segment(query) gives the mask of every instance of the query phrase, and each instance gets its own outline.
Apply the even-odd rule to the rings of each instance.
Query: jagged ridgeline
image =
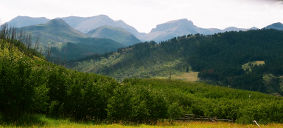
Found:
[[[281,31],[264,29],[262,30],[255,30],[236,32],[228,32],[205,36],[200,34],[183,36],[159,43],[151,42],[147,42],[121,49],[116,52],[110,53],[100,56],[95,56],[78,61],[73,68],[81,71],[98,73],[112,76],[119,79],[123,79],[129,77],[149,78],[150,77],[163,77],[167,78],[174,75],[188,77],[185,75],[181,75],[191,71],[198,72],[198,79],[205,81],[230,87],[272,93],[283,94],[283,84],[282,80],[283,74],[283,32]]]

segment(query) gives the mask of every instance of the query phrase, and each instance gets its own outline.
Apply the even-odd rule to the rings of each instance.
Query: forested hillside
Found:
[[[66,69],[62,66],[58,66],[46,61],[44,57],[37,52],[31,47],[26,47],[29,37],[28,35],[25,35],[20,38],[17,37],[16,29],[9,29],[4,26],[1,30],[0,35],[0,99],[0,123],[17,120],[28,114],[34,113],[38,113],[52,115],[60,117],[64,115],[66,117],[75,117],[79,119],[83,119],[89,116],[88,113],[96,114],[99,119],[106,116],[106,109],[107,102],[105,102],[113,91],[113,87],[117,86],[118,84],[115,80],[109,77],[92,74],[82,73]],[[76,109],[84,111],[83,117],[76,116]],[[77,104],[74,102],[74,98],[81,98],[77,100],[83,104]],[[83,99],[75,94],[84,95],[84,101]],[[88,102],[92,102],[94,104],[86,104]],[[90,116],[92,119],[95,116]],[[85,104],[84,106],[80,105]]]
[[[100,56],[95,56],[78,61],[75,65],[72,64],[73,68],[81,71],[98,73],[112,76],[119,79],[130,77],[139,77],[143,78],[147,77],[164,76],[169,77],[171,73],[181,73],[195,71],[199,72],[199,79],[216,84],[237,88],[272,93],[283,93],[282,74],[283,76],[283,31],[267,30],[263,30],[254,30],[243,32],[228,32],[205,36],[197,34],[174,38],[170,40],[162,42],[158,44],[154,42],[147,42],[121,49],[116,52],[110,53]]]
[[[48,62],[38,53],[34,49],[26,47],[25,38],[19,39],[14,35],[14,29],[2,29],[0,37],[0,125],[12,123],[13,126],[22,121],[28,119],[34,114],[45,114],[52,117],[59,118],[68,118],[78,121],[97,121],[120,122],[153,123],[161,119],[177,119],[187,114],[194,114],[198,116],[206,116],[212,118],[225,118],[230,119],[239,123],[252,123],[253,119],[262,123],[283,122],[283,101],[282,97],[278,97],[257,92],[245,91],[209,85],[202,83],[190,83],[177,81],[150,79],[128,79],[119,84],[114,78],[87,73],[83,73],[67,69]]]

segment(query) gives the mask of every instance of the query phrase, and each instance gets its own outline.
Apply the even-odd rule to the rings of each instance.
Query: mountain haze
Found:
[[[54,61],[57,61],[63,58],[68,61],[69,60],[73,60],[85,57],[91,55],[96,54],[100,54],[108,52],[114,51],[124,46],[122,44],[109,39],[98,38],[91,38],[89,37],[85,34],[78,31],[74,29],[65,22],[64,20],[60,19],[54,19],[49,21],[45,24],[34,25],[21,28],[21,30],[31,34],[35,40],[39,37],[39,41],[41,44],[45,49],[48,47],[52,47],[52,57]]]
[[[49,21],[50,20],[44,17],[36,17],[22,16],[18,16],[8,22],[7,23],[8,25],[19,28],[22,27],[28,26],[32,25],[43,24]]]
[[[138,39],[133,35],[127,31],[121,28],[117,28],[109,26],[103,26],[86,33],[91,37],[98,38],[102,38],[111,39],[125,45],[126,46],[132,45],[140,42],[140,40]]]
[[[76,41],[80,38],[84,38],[87,37],[87,36],[80,32],[76,30],[71,27],[65,22],[61,19],[54,19],[49,21],[45,24],[42,24],[24,27],[20,28],[24,31],[31,33],[33,36],[34,37],[39,37],[41,43],[47,45],[48,42],[72,42]]]
[[[84,33],[86,33],[90,31],[99,27],[105,26],[109,26],[122,28],[135,35],[138,34],[138,31],[134,28],[128,25],[124,22],[121,20],[115,21],[109,17],[105,15],[97,15],[99,16],[87,17],[75,17],[77,16],[66,17],[62,18],[62,19],[74,28]]]
[[[215,28],[202,28],[197,26],[192,23],[194,22],[187,20],[189,19],[179,19],[181,20],[176,20],[167,22],[162,24],[157,25],[156,28],[153,28],[150,33],[149,33],[144,36],[142,36],[143,38],[143,40],[150,40],[159,41],[164,41],[174,37],[191,34],[195,34],[199,33],[200,34],[209,35],[222,32],[231,31],[244,31],[249,29],[245,29],[233,27],[229,27],[223,30]]]
[[[175,20],[164,23],[157,25],[155,29],[154,27],[149,33],[142,33],[138,32],[135,28],[127,24],[123,21],[122,20],[118,20],[116,21],[105,15],[97,15],[99,16],[86,17],[72,16],[60,18],[62,19],[73,28],[83,33],[87,33],[94,30],[104,26],[108,26],[110,27],[123,29],[128,32],[135,36],[137,38],[142,41],[148,41],[153,40],[158,42],[162,41],[167,40],[174,37],[179,36],[190,34],[194,34],[198,33],[200,34],[209,35],[222,32],[231,31],[245,31],[250,29],[239,28],[235,27],[229,27],[222,30],[221,29],[213,28],[202,28],[197,26],[192,23],[194,22],[187,20],[189,19],[183,19]],[[15,18],[8,23],[13,24],[22,24],[20,25],[15,25],[20,27],[29,25],[33,25],[46,23],[49,20],[45,18],[36,18],[19,16]],[[118,40],[124,40],[122,38]],[[105,36],[109,36],[107,35],[102,35]],[[255,28],[250,28],[253,29]]]
[[[279,22],[272,24],[267,26],[267,27],[264,28],[266,29],[272,29],[279,30],[283,31],[283,24]]]

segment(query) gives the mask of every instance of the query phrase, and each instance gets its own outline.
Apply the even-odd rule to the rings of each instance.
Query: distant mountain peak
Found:
[[[21,27],[30,26],[32,25],[43,24],[49,21],[50,20],[44,17],[36,17],[22,16],[18,16],[14,18],[8,22],[6,23],[10,25],[10,26],[19,27],[17,28]]]
[[[123,28],[111,26],[109,25],[104,25],[106,26],[102,26],[97,28],[93,30],[92,31],[98,30],[101,29],[109,29],[118,30],[122,32],[122,31],[125,32],[129,33],[130,35],[130,33],[123,29]],[[91,31],[90,31],[90,32],[91,32]]]
[[[251,27],[250,30],[258,30],[260,28],[255,27]]]
[[[178,19],[180,20],[175,20],[171,21],[161,24],[157,25],[156,28],[152,29],[151,32],[170,31],[176,31],[174,30],[173,29],[173,28],[177,30],[183,31],[183,29],[188,29],[197,27],[193,24],[193,22],[187,19]]]
[[[69,28],[71,29],[71,26],[68,24],[63,20],[59,18],[55,18],[57,19],[53,19],[47,22],[46,25],[48,26],[62,28],[66,28],[64,29]]]
[[[110,17],[106,15],[102,14],[101,15],[93,16],[95,17],[108,18],[110,19]]]
[[[21,15],[18,16],[12,19],[26,18],[31,18],[33,17],[25,16],[19,16]]]
[[[122,20],[117,20],[116,23],[121,24],[127,24]]]
[[[193,22],[192,21],[185,18],[181,19],[180,19],[167,22],[168,23],[192,23],[193,25]]]
[[[277,22],[272,25],[282,25],[282,23],[281,22]]]
[[[180,19],[167,22],[163,23],[164,24],[157,25],[157,27],[163,25],[167,25],[171,24],[178,25],[187,25],[194,26],[193,22],[190,20],[183,18],[185,19]]]
[[[26,18],[32,18],[37,19],[35,18],[40,19],[48,19],[44,17],[37,17],[23,16],[20,15],[16,17],[13,19]]]
[[[116,21],[110,18],[109,16],[105,15],[96,15],[98,16],[86,17],[75,17],[69,16],[71,17],[67,17],[61,18],[65,21],[71,26],[77,30],[82,31],[80,32],[86,33],[92,30],[100,27],[103,26],[107,25],[108,26],[118,27],[122,28],[131,33],[135,35],[135,36],[139,34],[137,30],[131,26],[130,26],[123,21],[121,20]]]
[[[133,35],[131,33],[120,27],[108,26],[110,25],[104,25],[106,26],[102,26],[88,32],[87,34],[92,37],[97,38],[104,38],[113,40],[122,44],[126,46],[135,44],[140,42],[140,40],[138,39]]]
[[[277,22],[275,23],[274,23],[265,27],[265,29],[272,29],[279,30],[283,31],[283,24],[281,22]]]
[[[277,22],[272,24],[269,26],[278,27],[283,27],[283,24],[281,22]]]
[[[65,21],[60,18],[56,18],[51,20],[47,23],[58,22],[63,22]]]
[[[246,31],[248,29],[234,27],[232,26],[233,27],[228,27],[223,30],[224,31]]]

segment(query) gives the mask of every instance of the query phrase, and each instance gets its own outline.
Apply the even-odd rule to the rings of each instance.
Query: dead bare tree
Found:
[[[40,38],[39,36],[37,37],[36,38],[34,45],[34,49],[37,50],[38,50],[39,46],[39,42]]]
[[[7,30],[8,26],[9,25],[5,24],[1,26],[0,37],[2,39],[6,39],[7,34]]]
[[[18,36],[18,40],[22,42],[24,41],[24,39],[25,35],[23,30],[21,29],[17,32],[19,33]]]
[[[35,39],[34,47],[32,47],[33,44],[32,35],[28,33],[26,33],[21,29],[20,29],[13,27],[9,27],[8,24],[3,24],[5,25],[1,25],[0,30],[0,39],[2,39],[11,42],[7,45],[9,45],[9,49],[14,47],[15,46],[19,46],[18,49],[21,50],[27,54],[28,55],[39,54],[35,52],[38,51],[39,45],[39,39],[38,37],[36,41]],[[23,47],[22,44],[26,46],[27,47]],[[27,49],[31,49],[32,50],[27,50]]]
[[[261,128],[259,124],[258,124],[256,120],[253,120],[254,123],[260,128]]]
[[[40,54],[43,54],[43,48],[41,47],[39,51]]]
[[[27,48],[30,49],[32,44],[31,35],[28,34],[26,38]]]
[[[12,40],[16,40],[17,38],[17,34],[16,30],[17,32],[16,28],[12,27],[10,29],[10,37],[11,35],[10,39]]]
[[[66,49],[63,49],[63,66],[65,66],[66,62]]]
[[[51,58],[51,46],[52,45],[48,44],[47,53],[47,59],[50,60]]]

